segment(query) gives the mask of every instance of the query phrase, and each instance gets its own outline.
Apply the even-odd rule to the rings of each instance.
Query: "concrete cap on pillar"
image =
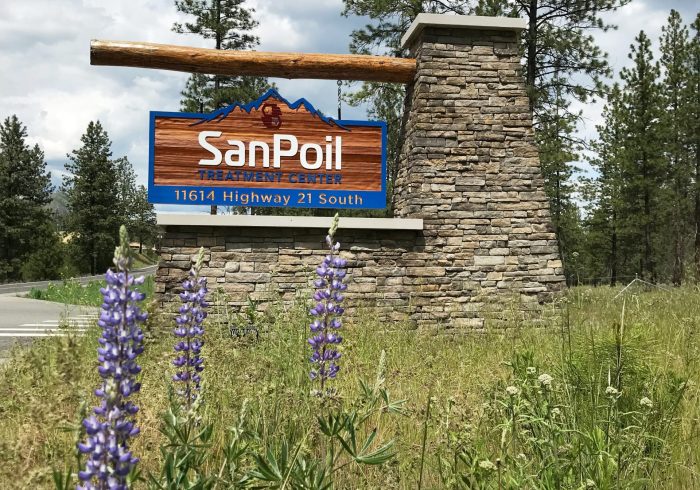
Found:
[[[461,15],[420,13],[414,20],[409,28],[402,38],[401,43],[402,48],[407,48],[414,39],[426,27],[436,27],[458,29],[501,30],[513,30],[517,31],[527,29],[527,23],[523,18],[502,17]]]

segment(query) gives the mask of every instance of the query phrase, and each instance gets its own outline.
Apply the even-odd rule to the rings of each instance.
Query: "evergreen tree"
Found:
[[[32,230],[34,236],[32,241],[35,245],[31,253],[27,255],[22,265],[22,279],[26,281],[32,281],[44,279],[55,279],[60,277],[63,270],[64,260],[64,247],[57,232],[55,224],[49,220],[45,220],[39,226]]]
[[[174,23],[173,30],[178,33],[199,35],[204,38],[214,40],[214,49],[227,50],[250,50],[259,44],[259,39],[249,32],[259,24],[253,17],[254,9],[244,7],[245,0],[175,0],[175,5],[178,11],[194,17],[194,22]],[[181,109],[187,112],[208,112],[235,102],[248,102],[260,96],[269,86],[266,78],[258,77],[236,77],[217,75],[192,74],[182,93]]]
[[[156,229],[156,217],[153,205],[148,202],[148,194],[145,186],[136,186],[136,177],[133,167],[126,156],[115,160],[115,167],[117,178],[116,184],[119,221],[127,227],[131,236],[139,239],[140,253],[144,243],[153,244],[155,239]]]
[[[637,255],[639,273],[648,280],[657,281],[657,252],[655,248],[655,238],[659,230],[657,225],[661,216],[660,207],[663,203],[661,193],[665,171],[660,149],[662,144],[659,123],[662,102],[657,81],[660,73],[658,63],[654,61],[649,38],[642,30],[635,39],[636,45],[632,45],[629,57],[635,63],[632,67],[623,69],[620,76],[624,83],[623,98],[627,136],[622,177],[626,183],[623,192],[626,220],[624,224],[626,231],[632,242],[638,244]]]
[[[398,164],[402,142],[401,130],[402,126],[402,112],[405,95],[405,87],[401,84],[373,82],[363,85],[357,92],[348,95],[347,100],[351,105],[356,106],[367,100],[371,100],[367,112],[368,117],[373,120],[385,121],[387,125],[387,210],[385,214],[391,214],[391,210],[393,187],[398,171]]]
[[[52,188],[43,153],[37,145],[30,147],[26,142],[27,130],[15,115],[5,119],[0,128],[0,281],[19,278],[24,260],[42,245],[36,231],[43,228],[50,219],[50,213],[47,206],[51,199]]]
[[[133,237],[133,225],[132,209],[135,203],[137,190],[136,185],[136,176],[132,166],[127,157],[123,157],[115,160],[116,184],[117,203],[120,224],[124,224],[127,228]]]
[[[153,206],[148,200],[148,196],[147,189],[141,185],[136,188],[130,210],[130,234],[139,240],[139,253],[143,253],[143,244],[154,245],[157,234],[157,227],[156,214]]]
[[[689,156],[691,167],[694,173],[694,244],[695,266],[695,278],[696,282],[700,281],[700,12],[691,26],[694,33],[689,45],[688,62],[688,80],[686,84],[686,93],[684,99],[687,106],[687,127]]]
[[[545,189],[550,201],[552,223],[556,231],[560,252],[566,266],[565,273],[570,284],[577,280],[573,269],[568,267],[580,262],[580,248],[581,242],[577,237],[581,234],[578,209],[574,199],[575,191],[573,179],[574,173],[578,170],[571,162],[578,160],[577,150],[580,146],[571,136],[575,130],[575,117],[568,111],[569,103],[562,95],[562,88],[556,87],[555,107],[540,121],[539,129],[535,134],[539,150],[542,172],[545,177]]]
[[[99,121],[90,123],[81,138],[82,146],[67,156],[70,160],[65,167],[70,174],[64,177],[62,190],[66,193],[69,213],[66,225],[76,266],[81,271],[102,272],[110,266],[119,231],[120,222],[123,217],[120,207],[118,179],[116,162],[111,159],[111,141]]]
[[[671,10],[667,25],[663,27],[663,34],[661,38],[661,65],[664,75],[661,84],[663,111],[661,111],[660,128],[666,166],[667,180],[666,184],[668,209],[667,220],[672,241],[671,256],[672,282],[677,285],[681,285],[685,268],[685,243],[686,231],[691,224],[691,198],[692,172],[687,145],[688,107],[684,100],[687,93],[688,73],[688,32],[682,21],[680,14],[675,10]]]
[[[609,278],[609,284],[615,287],[621,269],[620,250],[621,243],[622,191],[624,184],[622,176],[625,154],[626,129],[624,125],[624,108],[622,104],[622,95],[619,86],[615,83],[607,98],[607,102],[602,113],[604,124],[597,126],[598,138],[592,145],[596,155],[591,160],[591,165],[597,172],[597,177],[586,182],[586,196],[589,207],[586,227],[587,231],[586,247],[589,255],[589,273],[596,278]]]
[[[606,53],[601,52],[591,33],[592,29],[606,31],[616,26],[603,22],[601,14],[614,11],[632,0],[500,0],[479,0],[475,10],[479,15],[506,15],[526,18],[528,28],[523,34],[523,45],[525,56],[525,73],[527,85],[530,91],[530,103],[536,123],[545,118],[547,112],[557,108],[557,97],[563,96],[568,99],[584,102],[602,94],[601,78],[611,75]]]

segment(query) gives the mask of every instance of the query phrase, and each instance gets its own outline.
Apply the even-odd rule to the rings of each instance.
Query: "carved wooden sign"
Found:
[[[149,201],[154,203],[321,208],[384,208],[386,200],[386,126],[385,122],[336,120],[324,116],[303,98],[291,104],[272,88],[258,99],[246,105],[235,104],[207,114],[158,112],[150,112]]]

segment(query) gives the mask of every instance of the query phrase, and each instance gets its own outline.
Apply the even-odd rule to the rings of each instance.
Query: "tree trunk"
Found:
[[[695,179],[695,207],[694,214],[696,230],[695,231],[695,240],[694,244],[695,254],[695,266],[696,272],[695,276],[696,283],[700,281],[700,140],[696,144]]]
[[[617,213],[613,212],[612,217],[613,224],[613,228],[611,240],[611,271],[610,286],[615,286],[617,282],[617,239],[616,218],[616,214]]]
[[[700,283],[700,130],[696,119],[694,126],[696,130],[694,135],[695,145],[695,210],[694,215],[696,228],[695,233],[695,241],[694,245],[695,253],[695,281]],[[700,86],[696,86],[695,97],[696,97],[695,104],[696,109],[700,108]],[[700,61],[696,56],[694,67],[696,79],[699,75],[700,69]],[[698,116],[696,110],[696,117]]]
[[[651,229],[651,209],[650,194],[647,188],[645,189],[644,196],[644,213],[645,217],[644,230],[644,266],[643,275],[648,279],[654,281],[654,269],[652,256]]]
[[[537,38],[537,20],[538,0],[530,0],[530,5],[528,11],[528,44],[527,61],[526,65],[527,69],[526,78],[527,88],[529,92],[530,110],[534,112],[535,93],[534,91],[536,79],[535,74],[536,70]]]

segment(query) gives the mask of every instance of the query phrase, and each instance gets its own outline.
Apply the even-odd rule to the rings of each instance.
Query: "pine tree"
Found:
[[[604,124],[597,126],[598,140],[591,144],[596,156],[591,159],[591,165],[597,172],[596,178],[587,182],[587,198],[589,205],[587,224],[587,248],[591,257],[590,272],[594,277],[609,277],[611,287],[616,285],[621,267],[620,249],[622,240],[621,234],[622,208],[622,191],[624,184],[622,176],[625,154],[626,129],[624,125],[624,108],[622,104],[622,95],[619,87],[616,83],[608,93],[607,102],[602,113]]]
[[[143,244],[154,245],[157,234],[157,227],[156,214],[153,206],[148,200],[148,196],[147,189],[142,185],[135,188],[134,198],[131,204],[130,211],[130,234],[139,240],[139,253],[143,253]]]
[[[253,17],[254,9],[244,7],[245,0],[175,0],[175,5],[178,11],[194,17],[194,21],[174,24],[173,31],[183,34],[195,34],[214,41],[214,48],[222,50],[250,50],[259,44],[259,39],[249,32],[259,24]],[[187,112],[208,112],[235,102],[248,102],[260,96],[269,86],[266,78],[258,77],[236,77],[217,75],[192,74],[182,93],[181,109]]]
[[[669,232],[672,237],[672,282],[677,285],[681,285],[685,268],[685,239],[686,231],[691,224],[690,216],[692,207],[691,198],[692,173],[687,146],[688,105],[684,101],[687,91],[686,86],[688,82],[688,32],[682,21],[680,14],[675,10],[671,10],[667,25],[663,27],[663,34],[661,38],[661,65],[664,74],[661,87],[663,109],[661,113],[660,125],[661,137],[667,169],[667,193],[669,206],[668,213]]]
[[[356,106],[369,100],[367,114],[370,119],[383,121],[387,122],[387,212],[391,214],[392,194],[393,187],[398,171],[398,163],[402,141],[401,131],[402,127],[402,112],[405,95],[405,87],[401,84],[374,82],[363,85],[357,92],[348,95],[346,99],[351,105]]]
[[[625,125],[628,135],[625,146],[625,161],[622,178],[626,180],[623,198],[626,218],[625,227],[633,242],[639,244],[637,255],[641,275],[648,280],[657,280],[657,252],[655,248],[655,241],[662,202],[661,190],[664,182],[664,172],[661,150],[661,136],[659,124],[662,102],[657,81],[660,74],[658,63],[654,61],[649,38],[642,30],[635,39],[636,44],[631,46],[629,57],[635,63],[632,67],[623,69],[620,76],[624,83],[623,92],[623,100],[625,116]]]
[[[37,238],[36,230],[43,229],[50,218],[50,213],[46,206],[50,203],[52,190],[50,173],[46,169],[44,155],[38,145],[31,147],[26,143],[27,133],[26,127],[22,125],[17,116],[14,115],[5,119],[0,128],[0,281],[19,278],[24,260],[42,244]]]
[[[119,197],[117,166],[111,158],[111,141],[99,121],[90,123],[81,138],[82,146],[67,156],[70,161],[64,166],[70,174],[64,177],[62,189],[66,194],[69,213],[66,225],[70,238],[75,265],[82,271],[102,272],[110,266],[122,218]]]
[[[116,176],[117,179],[115,183],[117,195],[118,208],[118,212],[120,220],[120,224],[124,224],[133,236],[132,229],[133,225],[131,217],[132,213],[132,208],[136,198],[136,176],[132,166],[127,157],[123,157],[114,160]]]
[[[563,97],[561,88],[556,86],[555,106],[543,118],[535,135],[539,150],[542,172],[545,177],[545,190],[549,198],[552,223],[556,231],[561,255],[566,266],[565,271],[570,284],[574,277],[569,267],[580,260],[580,243],[577,237],[580,233],[580,221],[577,206],[573,199],[575,192],[573,181],[574,173],[578,170],[571,162],[578,160],[577,152],[581,146],[571,137],[575,130],[576,119],[569,110],[569,102]]]
[[[689,47],[686,92],[684,99],[687,106],[687,126],[689,158],[691,163],[691,167],[694,172],[694,244],[695,266],[695,281],[700,283],[700,12],[691,26],[694,32]]]

